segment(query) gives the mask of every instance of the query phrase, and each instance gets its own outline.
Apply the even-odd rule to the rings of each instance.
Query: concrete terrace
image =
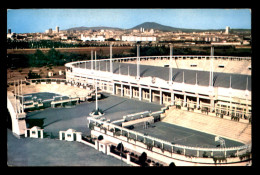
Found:
[[[248,90],[251,91],[251,75],[240,74],[228,73],[218,72],[214,72],[214,87],[219,87],[230,88],[230,75],[232,80],[231,87],[234,89],[242,90],[246,90],[247,80],[248,77]],[[184,83],[195,85],[196,83],[196,73],[197,75],[197,81],[198,85],[207,86],[209,85],[209,71],[192,70],[188,69],[172,68],[173,72],[173,82],[179,82],[179,83],[183,82],[183,73],[184,75]],[[164,80],[169,81],[169,67],[163,67],[148,65],[140,65],[140,77],[157,77]],[[113,73],[116,74],[128,75],[132,76],[136,76],[137,68],[136,64],[127,63],[113,62]],[[110,67],[109,61],[104,61],[100,60],[102,61],[97,61],[96,66],[96,70],[105,71],[109,71]],[[85,62],[81,64],[75,64],[76,67],[91,69],[91,63],[89,62],[85,63]],[[93,69],[95,69],[95,63],[93,63]]]

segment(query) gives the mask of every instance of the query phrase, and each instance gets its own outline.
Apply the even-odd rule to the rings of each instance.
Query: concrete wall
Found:
[[[25,134],[25,130],[28,128],[26,128],[26,124],[25,120],[21,119],[23,120],[18,120],[17,117],[18,114],[16,112],[14,107],[14,103],[13,105],[11,101],[12,96],[14,98],[11,93],[12,92],[8,92],[7,99],[7,107],[11,117],[12,123],[12,132],[18,136]],[[24,113],[21,115],[25,115]]]
[[[124,146],[124,148],[130,151],[139,152],[137,153],[141,154],[146,151],[147,155],[148,156],[153,158],[154,159],[159,160],[169,165],[172,162],[174,162],[176,166],[213,166],[215,165],[213,159],[214,158],[203,158],[191,157],[187,157],[183,155],[172,153],[165,151],[162,152],[162,150],[158,148],[153,148],[152,151],[146,149],[147,147],[144,143],[137,141],[129,140],[129,142],[126,141],[126,139],[121,139],[125,136],[118,136],[116,137],[110,136],[100,132],[101,131],[92,130],[90,135],[97,137],[100,135],[102,135],[104,139],[115,144],[116,145],[121,142]],[[236,158],[227,158],[227,160],[228,164],[219,164],[219,163],[216,165],[240,166],[244,166],[249,163],[247,162],[240,162],[239,157],[234,157]]]

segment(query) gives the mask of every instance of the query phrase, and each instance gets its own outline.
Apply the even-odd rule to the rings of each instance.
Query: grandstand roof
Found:
[[[251,91],[251,76],[239,74],[223,73],[218,72],[214,72],[214,87],[219,87],[230,88],[230,77],[231,75],[232,89],[246,90],[247,80],[248,76],[248,90]],[[203,71],[183,69],[173,68],[173,82],[183,82],[183,71],[184,73],[184,79],[185,83],[190,84],[196,84],[196,72],[197,76],[198,85],[209,86],[209,71]],[[167,81],[169,80],[169,67],[163,67],[147,65],[140,65],[140,77],[157,77]],[[135,64],[113,62],[113,71],[115,74],[119,74],[119,64],[120,66],[120,74],[124,75],[128,75],[128,66],[129,68],[129,74],[132,76],[136,76],[137,70],[137,65]],[[109,61],[97,61],[97,70],[105,71],[109,71],[110,67]],[[86,66],[87,70],[92,67],[89,61]],[[81,68],[85,68],[85,62],[80,65]],[[93,67],[95,70],[95,63],[93,63]],[[100,64],[100,69],[99,67]]]

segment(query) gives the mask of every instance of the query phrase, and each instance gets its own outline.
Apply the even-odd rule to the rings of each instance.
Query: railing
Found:
[[[131,130],[127,129],[111,123],[107,123],[106,121],[102,121],[97,119],[91,118],[93,117],[88,117],[89,123],[95,123],[96,126],[97,124],[97,123],[102,125],[107,126],[110,128],[114,128],[114,130],[116,129],[122,132],[123,134],[123,131],[127,133],[127,135],[132,134],[136,136],[136,139],[138,136],[142,138],[141,140],[144,140],[144,144],[145,144],[145,140],[152,140],[154,144],[154,142],[160,143],[162,145],[161,148],[163,148],[167,145],[170,146],[170,152],[173,152],[177,150],[177,153],[181,154],[180,149],[181,149],[183,154],[186,155],[190,150],[190,152],[195,151],[197,152],[197,157],[203,157],[198,153],[205,152],[209,152],[213,155],[217,154],[220,155],[225,154],[222,156],[226,157],[231,156],[239,156],[239,155],[244,153],[245,152],[251,152],[251,144],[249,145],[244,145],[235,147],[221,148],[213,148],[199,147],[195,147],[182,145],[176,144],[160,139],[150,136]],[[230,152],[231,153],[227,155],[228,152]]]
[[[211,58],[218,59],[222,59],[239,60],[251,60],[251,57],[245,57],[227,56],[218,56],[200,55],[174,55],[173,54],[172,59],[178,59],[180,58],[185,59],[190,58],[207,59]],[[166,55],[162,56],[140,56],[140,60],[145,59],[165,59],[169,60],[171,56],[169,55]],[[113,58],[112,61],[118,61],[133,60],[137,60],[138,57],[125,57],[123,58]],[[89,62],[91,62],[91,60],[88,60],[84,61],[78,61],[67,63],[64,65],[67,67],[73,66],[76,67],[76,66],[72,64],[75,64]],[[110,59],[98,59],[100,60],[95,60],[98,61],[110,61]]]

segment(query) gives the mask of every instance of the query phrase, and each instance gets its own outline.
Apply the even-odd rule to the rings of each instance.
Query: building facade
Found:
[[[231,84],[231,74],[218,75],[218,80],[212,78],[212,84],[208,82],[210,72],[204,71],[198,72],[199,78],[197,78],[197,73],[178,70],[173,76],[171,80],[169,77],[170,73],[169,68],[164,67],[148,66],[137,64],[131,64],[123,63],[128,61],[139,62],[137,57],[131,57],[129,58],[110,59],[94,61],[82,61],[67,63],[66,65],[66,80],[73,84],[84,85],[97,83],[100,89],[111,94],[129,97],[150,102],[154,102],[163,105],[175,105],[186,109],[195,110],[201,110],[218,115],[225,115],[247,119],[251,119],[251,76],[245,75],[238,75],[237,78],[233,77],[237,81]],[[154,57],[138,57],[144,59],[152,59],[159,61],[163,59],[170,59],[170,56]],[[182,56],[183,59],[186,59],[191,56]],[[207,59],[207,56],[201,56],[201,59]],[[113,64],[112,69],[114,70],[109,69],[111,63]],[[191,75],[196,76],[196,78],[191,78]],[[221,59],[220,57],[214,57],[216,58]],[[227,59],[223,57],[222,59]]]

